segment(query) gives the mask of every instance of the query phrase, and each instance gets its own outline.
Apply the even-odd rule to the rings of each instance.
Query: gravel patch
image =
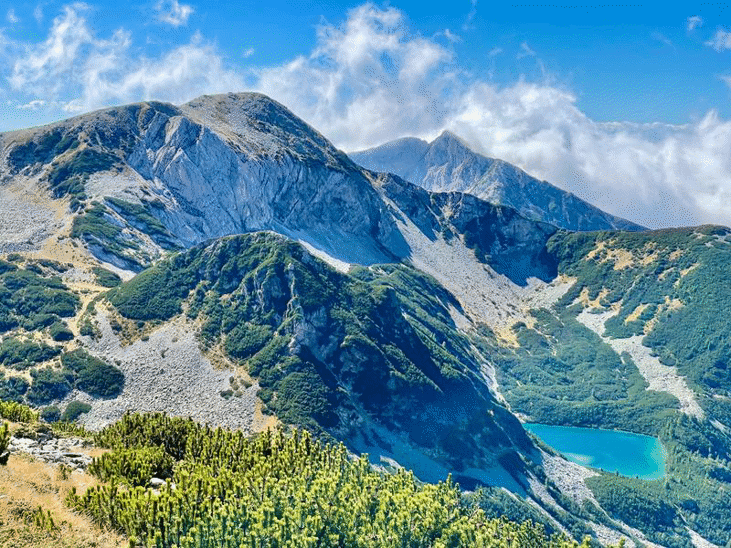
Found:
[[[563,493],[580,506],[586,499],[598,506],[601,507],[591,491],[585,484],[585,479],[599,475],[599,474],[584,467],[569,461],[561,457],[542,452],[542,462],[544,470],[549,477]]]
[[[678,374],[677,368],[663,365],[657,357],[651,355],[651,349],[641,344],[643,336],[637,335],[622,339],[609,338],[604,336],[605,328],[604,324],[611,317],[616,314],[616,311],[609,311],[597,314],[585,309],[576,317],[578,321],[596,333],[620,356],[624,351],[629,354],[648,384],[648,390],[670,393],[679,400],[682,412],[700,419],[704,417],[704,412],[696,400],[694,392],[687,384],[684,378]]]
[[[0,253],[20,252],[38,249],[43,241],[52,233],[59,229],[59,223],[56,217],[56,211],[47,205],[48,199],[41,195],[35,183],[23,181],[19,181],[9,185],[0,185]]]
[[[202,353],[195,335],[195,327],[183,317],[172,320],[150,334],[147,341],[139,340],[128,346],[122,346],[119,339],[112,330],[104,312],[100,310],[96,316],[102,335],[99,341],[83,338],[90,353],[118,367],[125,374],[125,384],[122,393],[114,399],[94,399],[76,390],[66,400],[77,399],[93,406],[90,412],[80,417],[79,421],[88,429],[97,430],[119,419],[128,411],[154,412],[163,411],[171,415],[190,417],[202,423],[251,431],[257,400],[258,383],[242,390],[240,396],[223,397],[221,393],[231,388],[229,379],[235,373],[231,369],[217,370]]]

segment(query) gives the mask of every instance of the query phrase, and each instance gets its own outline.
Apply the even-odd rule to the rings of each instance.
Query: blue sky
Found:
[[[425,2],[353,3],[285,1],[221,3],[169,0],[76,3],[23,1],[0,4],[0,132],[45,123],[104,106],[150,99],[181,103],[204,93],[257,89],[281,101],[345,150],[361,149],[407,134],[431,139],[444,129],[453,130],[481,152],[506,159],[612,212],[654,227],[708,222],[731,224],[731,8],[722,3],[697,3],[674,8],[657,3],[616,3],[595,7],[580,3],[500,3],[471,0],[442,1],[437,9]]]

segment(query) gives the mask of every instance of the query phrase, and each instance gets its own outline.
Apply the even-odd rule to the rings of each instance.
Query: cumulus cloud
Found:
[[[133,50],[131,33],[120,28],[107,38],[98,38],[88,24],[85,15],[89,8],[82,4],[74,4],[65,7],[60,15],[54,19],[47,38],[42,42],[35,44],[15,44],[15,49],[20,51],[12,65],[7,81],[15,92],[55,103],[61,102],[65,112],[80,112],[107,105],[150,99],[178,102],[183,102],[203,93],[222,92],[244,88],[243,76],[226,67],[223,59],[215,47],[196,34],[189,43],[174,48],[157,58],[138,57]]]
[[[686,23],[688,32],[692,32],[693,30],[702,26],[704,21],[703,21],[702,17],[698,16],[692,16],[687,19]]]
[[[718,28],[715,34],[711,40],[705,42],[705,45],[711,47],[717,51],[717,52],[721,52],[725,50],[731,49],[731,32],[728,31],[722,28]]]
[[[15,24],[19,22],[20,22],[20,20],[15,13],[14,9],[10,8],[12,9],[9,9],[6,15],[6,20],[11,24]]]
[[[32,91],[39,95],[47,91],[55,94],[65,85],[61,75],[71,71],[84,45],[90,45],[103,46],[103,44],[96,44],[86,24],[83,14],[88,8],[83,4],[75,4],[64,8],[63,13],[54,20],[53,25],[46,40],[40,44],[25,46],[25,53],[15,61],[9,81],[11,87],[17,90]]]
[[[176,0],[162,0],[157,3],[155,7],[157,15],[157,19],[161,22],[177,27],[187,25],[188,20],[194,11],[191,5],[181,4]]]
[[[258,89],[273,96],[322,129],[342,147],[353,148],[360,144],[387,140],[393,137],[395,128],[416,133],[433,130],[434,121],[443,122],[447,113],[451,86],[458,86],[451,64],[453,52],[434,41],[408,32],[402,13],[393,8],[381,9],[368,3],[351,11],[343,26],[322,25],[318,30],[318,45],[310,56],[301,56],[281,66],[262,69],[256,72]]]

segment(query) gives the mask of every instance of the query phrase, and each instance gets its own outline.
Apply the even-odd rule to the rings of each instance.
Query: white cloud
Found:
[[[692,32],[694,29],[699,28],[703,25],[704,21],[701,16],[691,16],[686,20],[687,28],[687,32]]]
[[[520,46],[520,51],[517,55],[517,58],[520,59],[524,57],[536,57],[536,52],[530,48],[527,42],[522,42]]]
[[[247,48],[249,49],[245,49],[242,53],[242,57],[247,58],[251,57],[255,52],[256,51],[255,48]]]
[[[471,0],[471,8],[462,26],[463,30],[470,30],[474,28],[473,23],[475,17],[477,13],[477,6],[478,0]]]
[[[455,34],[448,28],[444,30],[444,35],[447,39],[450,42],[455,43],[462,42],[462,38],[458,35]]]
[[[711,40],[705,42],[705,45],[711,47],[717,51],[717,52],[721,52],[725,50],[731,49],[731,32],[728,31],[722,28],[718,28],[715,34]]]
[[[42,4],[38,4],[34,9],[33,15],[39,25],[42,23],[44,17],[43,8]]]
[[[339,146],[350,148],[366,143],[372,144],[395,137],[394,131],[418,133],[432,130],[435,121],[444,121],[450,98],[448,88],[456,78],[445,73],[443,68],[451,66],[452,52],[432,40],[408,33],[402,13],[393,8],[381,9],[367,3],[351,11],[345,24],[340,27],[325,25],[318,28],[318,45],[309,57],[301,56],[281,66],[257,70],[257,88],[289,106],[336,141]]]
[[[653,31],[651,34],[652,39],[653,39],[662,43],[667,46],[674,47],[672,41],[664,35],[658,31]]]
[[[47,101],[37,99],[29,102],[25,104],[18,106],[19,109],[26,110],[37,110],[47,105]]]
[[[10,8],[12,9],[9,9],[6,15],[6,20],[11,24],[15,24],[19,22],[20,22],[20,20],[15,13],[14,9]]]
[[[47,38],[41,43],[13,45],[18,52],[7,81],[16,92],[35,98],[42,97],[50,102],[63,104],[65,112],[79,112],[114,104],[152,99],[181,103],[204,93],[225,92],[244,88],[243,76],[227,68],[223,59],[213,45],[207,43],[197,33],[190,42],[172,49],[155,59],[140,56],[133,50],[131,34],[123,29],[116,30],[108,39],[98,38],[83,16],[88,9],[83,3],[64,7],[62,14],[55,18]]]
[[[53,25],[44,43],[25,47],[25,53],[15,61],[11,75],[8,80],[12,88],[41,95],[45,92],[57,93],[64,86],[65,82],[61,75],[70,72],[83,47],[95,43],[82,15],[88,8],[83,4],[73,4],[64,8],[63,14],[54,19]]]
[[[177,27],[187,25],[188,20],[194,11],[191,5],[181,4],[176,0],[160,0],[156,5],[157,19],[162,22]]]

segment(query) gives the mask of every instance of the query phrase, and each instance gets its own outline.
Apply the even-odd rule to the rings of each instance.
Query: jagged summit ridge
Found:
[[[414,138],[402,138],[368,150],[350,153],[351,158],[360,165],[376,171],[393,173],[430,191],[443,192],[466,192],[493,203],[510,206],[528,218],[550,223],[560,228],[572,230],[604,230],[609,229],[642,230],[640,226],[602,211],[572,194],[546,182],[536,179],[517,167],[505,161],[484,156],[471,150],[465,141],[450,131],[445,131],[430,143]]]
[[[176,243],[184,248],[211,238],[259,230],[273,230],[297,238],[349,262],[358,262],[358,254],[370,261],[390,260],[392,251],[404,248],[382,201],[363,171],[315,130],[283,106],[261,94],[245,93],[201,97],[179,107],[151,102],[106,109],[41,128],[0,136],[4,179],[18,184],[22,180],[50,189],[54,198],[71,197],[74,208],[110,197],[152,208],[148,213],[159,220]],[[127,268],[131,264],[117,261],[117,266]]]

